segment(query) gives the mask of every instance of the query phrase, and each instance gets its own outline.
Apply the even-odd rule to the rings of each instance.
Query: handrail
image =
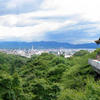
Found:
[[[89,59],[88,62],[93,68],[96,72],[100,74],[100,61],[92,59]]]

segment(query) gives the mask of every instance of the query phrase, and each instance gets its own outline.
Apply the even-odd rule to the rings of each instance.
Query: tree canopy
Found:
[[[87,51],[82,50],[74,54],[72,57],[68,58],[64,58],[64,56],[57,56],[52,54],[44,53],[38,56],[32,56],[31,58],[27,58],[19,56],[12,55],[8,55],[4,53],[0,53],[0,100],[100,100],[100,77],[92,68],[88,63],[88,59],[91,58],[95,58],[97,53],[98,53],[99,49],[98,49],[91,53],[90,53]]]

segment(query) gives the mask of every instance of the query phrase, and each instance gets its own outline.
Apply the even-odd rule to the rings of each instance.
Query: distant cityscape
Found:
[[[62,55],[63,54],[65,58],[71,57],[75,52],[82,50],[86,50],[90,52],[92,52],[96,49],[34,49],[33,45],[31,49],[0,49],[0,52],[3,52],[9,54],[18,55],[23,56],[29,58],[33,55],[41,55],[43,53],[49,53],[57,55]]]

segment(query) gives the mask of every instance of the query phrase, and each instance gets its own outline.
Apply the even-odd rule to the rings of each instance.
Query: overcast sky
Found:
[[[62,42],[79,43],[83,43],[92,42],[99,37],[100,37],[100,0],[0,0],[0,41],[24,41],[28,42],[35,41],[55,41]]]

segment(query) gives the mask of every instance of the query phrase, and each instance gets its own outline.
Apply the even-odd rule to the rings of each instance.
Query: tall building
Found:
[[[32,50],[34,50],[34,46],[32,44]]]

